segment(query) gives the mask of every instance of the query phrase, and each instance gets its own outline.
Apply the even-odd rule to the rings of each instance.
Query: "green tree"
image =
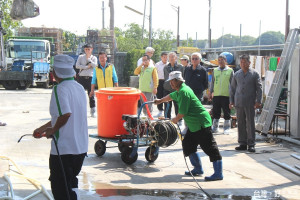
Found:
[[[63,50],[66,51],[70,51],[74,52],[75,51],[77,47],[76,40],[76,34],[73,33],[69,31],[65,31],[64,29],[63,34]]]
[[[285,37],[282,33],[278,31],[278,32],[273,31],[269,31],[264,33],[260,36],[260,45],[266,45],[279,44],[283,44],[285,41]],[[259,43],[259,38],[257,38],[255,42],[255,45],[258,45]]]
[[[254,44],[256,40],[256,38],[251,36],[249,36],[245,35],[247,36],[242,36],[241,46],[247,46],[254,45]]]
[[[4,39],[5,41],[8,37],[13,36],[13,31],[18,28],[22,26],[22,24],[20,21],[16,21],[11,18],[10,15],[10,11],[12,4],[12,0],[1,0],[0,3],[0,12],[1,10],[3,15],[2,22],[2,27],[6,33],[5,37],[4,35]]]
[[[167,31],[159,29],[158,30],[154,32],[153,37],[153,46],[160,46],[160,50],[163,51],[170,51],[174,46],[174,42],[175,44],[176,40],[172,32],[172,31],[169,30]]]
[[[218,47],[222,47],[222,40],[223,42],[223,47],[229,47],[238,46],[239,44],[239,40],[240,40],[238,36],[235,36],[231,34],[227,34],[223,36],[223,39],[222,37],[218,38],[215,44],[213,45],[212,43],[212,47],[214,48]]]

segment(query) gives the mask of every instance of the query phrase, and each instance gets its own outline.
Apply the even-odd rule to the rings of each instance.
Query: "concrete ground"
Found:
[[[79,177],[79,185],[81,200],[100,199],[156,199],[201,199],[204,195],[193,178],[183,174],[187,169],[179,140],[175,145],[160,149],[158,159],[153,163],[148,163],[145,158],[146,147],[139,147],[138,152],[138,159],[133,165],[126,165],[121,159],[117,144],[113,142],[108,142],[106,153],[101,157],[96,156],[94,150],[95,138],[89,138],[89,152]],[[215,199],[300,199],[300,177],[293,173],[280,167],[269,161],[270,157],[292,167],[296,164],[300,166],[300,161],[290,155],[293,154],[300,155],[300,146],[278,139],[271,139],[263,136],[257,135],[256,153],[238,152],[233,149],[237,146],[237,129],[233,128],[228,136],[221,133],[215,135],[223,160],[223,169],[224,181],[205,182],[204,177],[213,173],[213,169],[208,157],[199,149],[204,170],[204,176],[195,177],[199,185]],[[5,121],[8,125],[0,128],[0,156],[5,156],[10,158],[18,165],[25,175],[42,183],[50,194],[48,160],[51,141],[44,138],[38,140],[31,137],[24,137],[20,143],[16,143],[21,135],[32,133],[35,128],[50,120],[49,109],[49,104],[51,89],[31,88],[25,91],[7,91],[0,87],[1,102],[0,107],[0,121]],[[35,191],[35,187],[22,179],[11,176],[11,180],[17,200],[22,199]],[[0,199],[7,195],[8,187],[3,177],[4,173],[17,171],[8,160],[1,158],[0,163]],[[89,134],[97,134],[97,118],[90,118],[88,113]],[[48,199],[40,194],[31,199]],[[154,116],[158,113],[155,107]],[[188,166],[191,167],[189,160],[187,160]]]

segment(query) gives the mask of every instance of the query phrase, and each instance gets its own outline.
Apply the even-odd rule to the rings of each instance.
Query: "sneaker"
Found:
[[[255,153],[255,151],[256,151],[254,146],[249,146],[248,149],[249,152]]]
[[[91,117],[93,117],[94,119],[95,115],[96,110],[94,106],[93,109],[92,107],[90,111]]]
[[[231,120],[225,120],[224,123],[224,134],[227,135],[230,133],[231,124]]]
[[[247,150],[247,145],[241,145],[237,147],[234,149],[238,151],[244,150]]]
[[[211,126],[212,133],[217,133],[219,130],[219,119],[214,119],[213,121],[212,128]]]

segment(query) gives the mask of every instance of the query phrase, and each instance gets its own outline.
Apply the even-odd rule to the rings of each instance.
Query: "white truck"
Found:
[[[33,71],[33,78],[30,84],[34,86],[38,85],[42,85],[44,88],[48,88],[49,84],[49,78],[51,59],[53,54],[54,53],[50,50],[54,48],[51,45],[52,38],[24,37],[12,37],[8,39],[6,47],[6,62],[8,70],[15,71],[21,71],[19,72],[31,70]],[[29,86],[29,82],[27,81],[27,82]]]

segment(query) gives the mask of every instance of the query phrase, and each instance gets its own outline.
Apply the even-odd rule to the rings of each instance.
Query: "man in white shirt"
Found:
[[[168,53],[164,52],[162,52],[161,55],[161,61],[155,64],[155,66],[157,70],[158,75],[159,83],[157,90],[157,98],[160,99],[163,97],[164,97],[164,91],[163,87],[164,83],[164,68],[167,64],[168,66]],[[164,116],[163,113],[163,104],[158,104],[157,107],[159,111],[158,115],[156,116]]]
[[[85,54],[79,56],[76,63],[76,68],[80,70],[78,75],[78,81],[84,88],[87,92],[89,97],[90,113],[92,117],[95,117],[95,111],[96,113],[95,104],[95,100],[93,95],[91,96],[90,97],[91,88],[91,84],[93,73],[94,68],[97,67],[97,57],[93,55],[92,56],[93,48],[91,44],[87,44],[85,45],[84,46],[84,50]]]
[[[50,102],[50,110],[51,120],[42,126],[34,130],[33,135],[36,138],[40,138],[44,133],[48,139],[49,138],[56,138],[58,151],[56,149],[54,139],[52,139],[49,163],[51,188],[55,199],[67,199],[67,192],[69,193],[70,199],[77,199],[78,185],[78,181],[77,176],[80,172],[85,157],[88,150],[88,133],[87,118],[86,114],[87,110],[87,103],[84,88],[78,83],[74,79],[75,72],[73,68],[74,59],[66,55],[58,55],[54,57],[54,62],[53,73],[55,78],[58,83],[53,89]],[[68,191],[66,191],[64,176],[62,172],[62,167],[64,170]],[[59,159],[61,158],[63,167],[60,164]]]

